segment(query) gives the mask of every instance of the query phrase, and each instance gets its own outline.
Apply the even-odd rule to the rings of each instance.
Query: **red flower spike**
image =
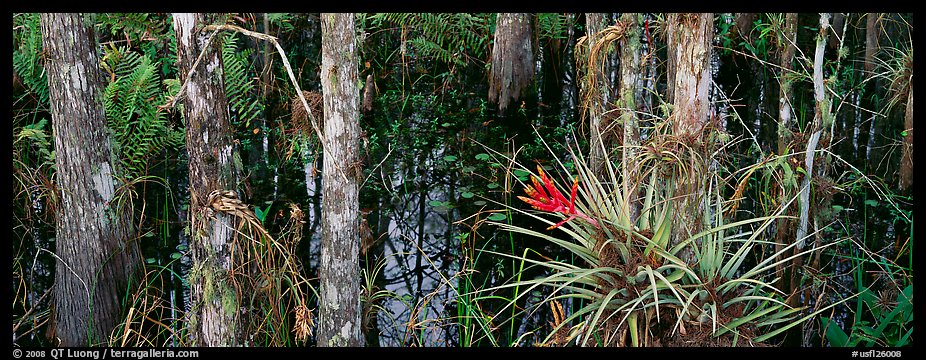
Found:
[[[578,180],[578,176],[576,176],[574,180],[574,182],[571,189],[571,195],[569,205],[569,212],[571,213],[575,213],[575,201],[577,193]]]
[[[536,210],[566,215],[567,218],[554,225],[547,228],[547,230],[552,230],[577,217],[582,218],[597,228],[599,227],[598,222],[581,212],[575,210],[575,201],[577,193],[578,183],[578,176],[574,179],[570,193],[570,198],[566,199],[549,178],[543,171],[544,170],[538,164],[537,169],[540,177],[539,182],[536,177],[531,176],[532,186],[525,187],[525,192],[529,197],[520,196],[516,196],[520,199],[530,205]]]
[[[554,185],[549,177],[548,178],[539,164],[537,168],[539,174],[542,180],[551,199],[557,200],[560,204],[565,204],[569,202],[562,194]]]

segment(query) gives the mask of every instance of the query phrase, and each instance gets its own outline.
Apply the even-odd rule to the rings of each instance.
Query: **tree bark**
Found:
[[[638,172],[636,158],[640,146],[639,119],[637,112],[637,106],[639,102],[637,87],[642,70],[641,61],[641,45],[640,41],[641,29],[638,20],[639,14],[633,13],[623,13],[620,18],[624,29],[624,34],[620,41],[620,70],[621,78],[618,96],[617,105],[620,110],[620,121],[623,129],[622,154],[622,175],[623,193],[627,196],[626,207],[629,218],[632,222],[636,220],[640,213],[642,204],[639,200],[637,181]]]
[[[828,143],[827,136],[829,125],[832,121],[830,110],[830,102],[826,92],[823,73],[825,44],[827,31],[830,27],[829,20],[829,14],[823,12],[820,17],[820,27],[814,56],[813,69],[813,84],[815,104],[815,109],[813,123],[809,130],[811,135],[808,141],[805,159],[805,166],[806,174],[802,182],[799,201],[801,208],[797,233],[798,249],[802,249],[805,243],[804,238],[808,231],[809,211],[811,205],[810,194],[810,186],[814,173],[814,161],[818,144],[822,143],[824,148]],[[820,166],[821,171],[826,166]]]
[[[238,293],[230,274],[235,262],[233,258],[234,236],[238,221],[235,216],[213,209],[213,205],[222,200],[235,198],[241,176],[240,159],[234,146],[228,115],[228,107],[224,86],[220,36],[216,36],[212,44],[207,44],[209,33],[201,31],[203,26],[216,20],[216,15],[196,14],[173,14],[173,20],[177,41],[178,65],[181,83],[186,83],[186,94],[183,100],[183,113],[186,123],[186,142],[189,161],[189,182],[191,198],[191,224],[192,240],[191,249],[193,265],[189,278],[193,307],[188,316],[192,346],[241,346],[246,342],[242,333],[244,320],[239,317]],[[193,67],[202,52],[202,57],[197,66]]]
[[[531,14],[525,13],[498,13],[492,53],[492,64],[490,73],[489,92],[488,100],[490,104],[497,104],[500,113],[506,113],[511,103],[516,104],[525,95],[533,79],[535,67],[531,28]]]
[[[611,96],[611,85],[607,75],[610,71],[610,66],[607,55],[610,51],[610,46],[596,54],[592,51],[602,39],[602,32],[607,25],[608,14],[600,13],[586,13],[587,48],[587,75],[588,79],[586,83],[588,88],[584,89],[588,94],[587,100],[588,104],[589,134],[590,149],[589,156],[589,166],[592,172],[597,175],[599,179],[606,179],[605,162],[608,154],[613,147],[613,124],[609,119],[614,118],[605,114],[610,110]]]
[[[120,321],[120,306],[127,286],[139,265],[140,254],[132,218],[133,209],[126,207],[128,194],[119,192],[123,185],[118,179],[118,161],[112,150],[104,112],[101,77],[95,37],[91,21],[78,14],[42,14],[40,18],[43,35],[43,46],[48,56],[46,65],[56,154],[55,161],[59,201],[56,228],[57,271],[55,276],[54,307],[55,330],[61,346],[89,346],[107,342],[113,329]]]
[[[362,346],[359,258],[359,231],[360,219],[358,191],[361,174],[359,160],[359,120],[360,112],[355,20],[353,14],[322,14],[322,60],[321,79],[324,98],[324,117],[325,151],[323,163],[323,203],[321,256],[319,273],[320,285],[319,301],[318,346]]]
[[[780,85],[778,135],[777,151],[779,156],[785,156],[789,151],[788,147],[792,139],[791,124],[793,110],[791,105],[793,79],[790,74],[793,69],[793,62],[796,51],[797,31],[797,13],[787,13],[785,17],[785,21],[781,36],[780,65],[779,81]],[[777,254],[782,254],[793,232],[793,219],[779,219],[777,229],[775,250]],[[778,288],[785,293],[790,293],[790,273],[785,273],[794,267],[786,267],[784,262],[776,266],[776,270],[780,277]],[[792,196],[795,190],[786,183],[782,181],[780,190],[779,203],[786,204]],[[790,163],[782,165],[790,167]]]
[[[675,36],[676,28],[675,22],[676,23],[678,14],[670,13],[666,15],[666,44],[667,52],[666,67],[667,87],[665,99],[665,103],[674,103],[675,90],[676,58],[677,41]]]
[[[711,84],[709,63],[713,28],[712,14],[708,13],[700,14],[678,14],[674,16],[675,33],[674,35],[676,47],[668,49],[674,53],[676,63],[673,130],[676,135],[685,137],[699,135],[708,118],[709,102],[708,92]]]
[[[793,80],[789,73],[793,70],[793,62],[796,51],[797,35],[797,13],[787,13],[785,16],[785,22],[782,37],[783,42],[780,55],[780,64],[781,68],[779,78],[780,85],[778,137],[777,150],[779,155],[784,155],[791,140],[792,136],[790,129],[793,110],[791,104]]]
[[[899,179],[899,190],[904,191],[912,187],[913,166],[913,162],[912,158],[913,154],[913,89],[911,81],[905,112],[905,119],[904,128],[906,132],[906,136],[904,136],[901,163],[901,167]]]
[[[870,75],[874,75],[873,73],[875,65],[875,56],[879,49],[879,45],[880,31],[878,26],[879,20],[879,13],[869,13],[865,16],[867,17],[866,26],[866,41],[864,65],[865,72]]]
[[[702,212],[700,209],[704,190],[702,184],[706,165],[697,158],[705,159],[706,154],[702,147],[702,134],[708,121],[709,109],[709,90],[711,83],[709,62],[713,29],[713,16],[710,12],[698,14],[674,14],[669,17],[671,26],[675,27],[672,36],[676,47],[668,49],[676,59],[674,106],[673,112],[670,118],[674,134],[690,146],[692,150],[701,152],[700,156],[690,155],[691,160],[684,174],[677,174],[675,194],[676,215],[672,229],[672,246],[700,231],[701,225],[698,218]]]

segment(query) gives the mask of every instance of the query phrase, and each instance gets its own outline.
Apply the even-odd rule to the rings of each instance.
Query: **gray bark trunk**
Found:
[[[525,13],[501,13],[497,15],[496,28],[492,52],[492,62],[489,87],[489,103],[498,105],[500,113],[505,113],[512,103],[516,104],[527,91],[533,79],[535,66],[531,32],[531,14]]]
[[[49,84],[50,106],[56,153],[55,163],[59,202],[56,227],[57,270],[55,275],[54,312],[55,329],[60,346],[89,346],[108,342],[111,331],[120,321],[120,306],[129,280],[139,266],[140,254],[132,220],[132,209],[124,206],[129,200],[117,193],[122,185],[117,179],[119,163],[112,151],[103,104],[101,75],[92,23],[79,14],[41,14],[41,23],[44,49],[48,54],[46,68]]]
[[[359,122],[360,110],[355,20],[353,14],[322,14],[322,60],[321,79],[324,98],[324,116],[325,152],[323,158],[323,199],[321,255],[319,272],[320,286],[319,301],[318,346],[361,346],[363,339],[361,329],[359,255],[359,232],[360,218],[358,193],[361,174],[359,160]]]
[[[793,112],[791,103],[793,78],[789,73],[793,70],[793,60],[796,52],[797,30],[797,13],[789,13],[785,15],[785,22],[782,37],[783,43],[780,56],[780,64],[781,68],[779,77],[780,87],[779,106],[778,151],[779,155],[784,155],[787,146],[791,140],[790,126]]]
[[[230,197],[229,193],[216,197],[209,197],[215,191],[236,191],[240,180],[240,159],[234,146],[228,116],[228,107],[224,87],[220,36],[210,44],[206,44],[209,34],[200,30],[205,25],[214,21],[216,17],[203,14],[173,14],[174,27],[177,38],[178,67],[182,83],[186,83],[186,94],[183,100],[183,112],[186,122],[186,141],[189,160],[189,179],[191,199],[191,219],[193,268],[189,276],[193,307],[188,316],[192,346],[239,346],[245,344],[241,332],[244,322],[239,316],[239,302],[230,272],[234,264],[232,256],[237,219],[232,215],[212,210],[212,203]],[[204,51],[203,56],[194,70],[193,65]]]
[[[710,56],[713,25],[712,14],[677,14],[673,23],[676,29],[674,36],[676,47],[668,49],[675,54],[676,63],[673,130],[677,136],[692,136],[699,135],[702,127],[706,123],[708,118],[709,100],[708,93],[711,83],[709,63]]]
[[[686,142],[696,151],[701,148],[702,136],[709,114],[709,90],[711,83],[709,63],[713,28],[713,16],[710,12],[699,14],[675,14],[670,17],[671,26],[675,27],[672,36],[676,46],[669,49],[676,60],[675,74],[674,107],[671,119],[674,134]],[[676,214],[672,229],[673,234],[671,242],[673,246],[699,231],[701,227],[698,217],[702,215],[701,206],[703,195],[703,176],[706,164],[692,159],[685,174],[678,174],[675,193],[678,198],[675,202]],[[688,257],[687,252],[682,258]],[[707,155],[702,152],[702,158]]]
[[[587,72],[588,81],[586,83],[590,88],[584,89],[588,94],[588,111],[590,143],[589,164],[590,168],[603,182],[606,178],[605,163],[608,154],[613,147],[613,126],[609,120],[615,116],[606,114],[611,107],[611,84],[607,75],[610,71],[610,66],[607,55],[610,51],[610,46],[592,57],[592,50],[601,40],[602,36],[600,32],[607,26],[608,14],[600,13],[588,13],[586,16],[587,42],[588,49]],[[594,64],[592,59],[596,59]]]
[[[814,119],[810,129],[812,133],[808,141],[805,159],[805,168],[807,172],[802,182],[799,201],[801,209],[796,236],[796,240],[799,242],[798,249],[802,249],[805,243],[805,237],[808,233],[809,211],[811,205],[810,192],[810,185],[814,175],[814,162],[818,144],[822,141],[824,148],[828,142],[828,131],[829,125],[832,121],[830,111],[830,101],[825,88],[823,72],[825,43],[827,31],[830,27],[829,20],[829,14],[823,13],[820,17],[820,27],[814,56],[813,69],[813,82],[815,105]],[[826,168],[825,164],[819,168],[821,172]]]
[[[637,113],[638,95],[637,91],[639,78],[642,70],[641,63],[641,45],[640,40],[641,30],[638,20],[639,14],[631,13],[624,13],[620,18],[625,30],[620,43],[620,70],[621,78],[618,96],[617,105],[620,110],[620,120],[623,128],[622,165],[623,192],[627,198],[625,202],[628,206],[627,210],[630,221],[635,221],[639,215],[642,205],[639,201],[637,171],[635,158],[639,152],[640,141],[639,124],[639,117]]]
[[[779,106],[778,138],[777,151],[780,156],[784,156],[788,151],[788,147],[792,139],[792,134],[790,129],[793,111],[791,106],[793,78],[789,73],[793,68],[793,62],[796,51],[797,31],[797,13],[787,13],[785,17],[785,23],[781,33],[782,43],[780,58],[781,68],[779,78],[780,85]],[[793,219],[780,219],[777,226],[775,251],[778,255],[783,252],[793,233]],[[791,292],[790,286],[793,266],[787,266],[784,262],[776,266],[776,270],[780,277],[778,288],[787,294]],[[793,195],[794,189],[782,183],[781,193],[779,197],[779,204],[786,204]],[[786,211],[785,215],[792,214]],[[791,166],[789,163],[783,166]],[[779,255],[783,258],[787,256]]]

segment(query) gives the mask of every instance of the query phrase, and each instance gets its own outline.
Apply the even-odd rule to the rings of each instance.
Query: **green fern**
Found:
[[[113,132],[112,140],[114,151],[121,159],[123,175],[128,181],[146,173],[150,157],[165,149],[180,146],[184,139],[183,132],[171,128],[163,110],[159,110],[156,106],[165,102],[158,70],[159,64],[153,63],[148,57],[124,48],[110,46],[105,52],[103,59],[104,68],[108,69],[115,80],[108,84],[104,92],[104,104],[108,125]]]
[[[537,14],[538,30],[538,37],[541,39],[566,39],[568,34],[567,33],[568,27],[567,18],[564,14],[550,13],[542,13]]]
[[[252,50],[248,49],[239,50],[238,37],[233,32],[225,35],[222,56],[225,78],[225,89],[230,111],[230,120],[232,124],[249,128],[252,120],[260,116],[264,108],[255,95],[256,91],[254,69],[249,60]]]
[[[292,24],[294,17],[292,14],[286,13],[267,13],[267,17],[269,22],[275,27],[280,28],[284,32],[292,31],[295,29],[293,24]]]
[[[386,13],[370,16],[371,24],[391,23],[409,28],[418,34],[407,41],[417,52],[418,56],[437,60],[445,63],[457,65],[464,65],[470,62],[481,62],[487,52],[489,28],[489,14],[447,13]]]
[[[23,141],[27,139],[29,144],[33,145],[35,150],[40,157],[42,163],[38,167],[46,165],[53,166],[55,154],[49,133],[45,128],[49,127],[47,119],[43,118],[35,123],[16,129],[14,125],[14,134],[16,134],[13,141],[14,147],[21,146],[26,143]]]
[[[128,41],[128,46],[161,63],[161,74],[165,77],[174,76],[176,66],[172,66],[176,59],[176,38],[173,34],[173,27],[170,13],[103,13],[92,16],[99,30],[100,39],[101,43]]]
[[[39,14],[35,13],[27,13],[25,14],[17,14],[13,16],[14,47],[12,60],[15,73],[19,75],[23,84],[27,91],[35,96],[41,107],[47,108],[49,104],[48,95],[48,84],[43,62],[41,61],[42,47],[42,37]]]

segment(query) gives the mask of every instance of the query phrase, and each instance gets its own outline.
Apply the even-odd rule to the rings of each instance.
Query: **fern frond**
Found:
[[[259,117],[264,110],[263,105],[257,97],[257,87],[255,86],[256,70],[249,60],[252,49],[239,49],[237,33],[230,33],[225,35],[225,39],[222,54],[226,95],[230,111],[229,116],[232,124],[250,127],[251,121]]]
[[[177,147],[183,143],[178,140],[177,130],[171,128],[164,112],[156,107],[165,102],[159,70],[160,64],[152,61],[149,57],[122,47],[111,47],[105,49],[103,57],[104,67],[110,70],[114,80],[105,87],[103,99],[108,125],[112,131],[112,140],[114,152],[120,157],[122,175],[127,179],[131,180],[146,173],[150,158],[164,149]]]
[[[12,60],[14,72],[19,76],[26,90],[35,96],[41,106],[47,108],[49,104],[47,79],[43,62],[41,56],[43,50],[41,28],[38,13],[26,13],[13,16],[14,24],[14,46]]]

